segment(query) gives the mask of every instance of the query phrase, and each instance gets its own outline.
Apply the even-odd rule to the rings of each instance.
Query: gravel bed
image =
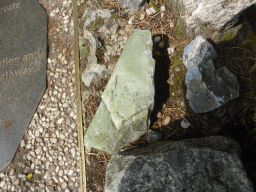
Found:
[[[75,70],[73,44],[73,33],[74,35],[72,16],[72,0],[41,0],[40,2],[46,10],[48,14],[48,41],[47,78],[47,88],[40,102],[28,128],[21,142],[13,161],[10,165],[0,172],[0,191],[15,191],[19,192],[38,191],[43,192],[62,191],[66,192],[73,191],[80,191],[79,186],[79,161],[78,157],[76,115],[75,94]],[[32,177],[28,180],[27,176],[32,173]]]

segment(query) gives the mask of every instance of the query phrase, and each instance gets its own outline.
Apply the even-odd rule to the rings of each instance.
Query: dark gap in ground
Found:
[[[156,45],[154,42],[155,37],[159,35],[156,35],[152,37],[153,41],[153,57],[155,60],[155,66],[154,83],[155,93],[154,102],[154,106],[150,119],[150,127],[151,127],[153,123],[157,121],[157,114],[161,109],[163,104],[166,103],[169,97],[169,85],[167,81],[169,77],[169,66],[170,60],[168,56],[167,47],[169,47],[169,38],[165,35],[161,36],[165,43],[165,45],[162,49],[158,46],[158,42]]]

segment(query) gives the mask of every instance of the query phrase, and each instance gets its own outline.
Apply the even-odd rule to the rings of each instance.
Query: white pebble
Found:
[[[43,177],[45,179],[47,179],[49,174],[48,170],[47,173],[46,171]]]
[[[63,175],[63,170],[60,170],[59,172],[59,176],[62,177]]]
[[[170,122],[171,121],[171,117],[169,116],[167,116],[162,123],[163,126],[167,126]]]
[[[54,138],[50,138],[50,141],[53,143],[57,143],[58,139]]]
[[[140,20],[146,19],[145,18],[145,14],[141,14],[140,16]]]
[[[15,186],[12,186],[11,189],[11,191],[15,191]]]
[[[61,185],[62,190],[63,189],[66,189],[67,187],[67,183],[65,182],[64,181]]]
[[[64,140],[65,139],[65,135],[62,133],[60,133],[60,139]]]
[[[58,183],[59,182],[57,178],[54,176],[52,177],[55,182]]]
[[[14,173],[14,169],[11,169],[9,173],[9,174],[11,177]]]
[[[68,173],[69,176],[73,174],[73,170],[69,170]]]
[[[55,170],[55,172],[58,172],[59,170],[59,166],[57,166]]]
[[[128,24],[130,24],[130,25],[134,23],[137,18],[135,15],[133,16],[129,19]]]
[[[174,27],[174,23],[172,22],[170,22],[170,28]]]
[[[19,179],[16,179],[13,183],[14,185],[18,185],[19,183]]]
[[[35,136],[38,137],[39,137],[40,133],[39,130],[36,130],[35,132]]]
[[[185,118],[184,118],[181,123],[181,127],[185,129],[189,127],[190,126],[190,122]]]
[[[149,16],[155,14],[157,12],[154,7],[150,7],[152,8],[146,9],[146,12]]]
[[[75,157],[76,151],[75,147],[74,149],[73,147],[71,150],[71,154],[74,158]]]
[[[64,120],[64,118],[60,118],[57,122],[58,124],[62,124]]]
[[[0,186],[0,188],[3,188],[5,184],[5,181],[1,181]]]
[[[50,15],[50,17],[54,17],[55,16],[54,12],[51,12]]]
[[[32,148],[31,147],[31,144],[27,144],[26,147],[28,149]]]
[[[166,11],[165,5],[163,5],[160,7],[160,11],[164,12],[165,11]]]
[[[168,53],[169,54],[170,54],[174,53],[175,49],[175,47],[171,47],[167,49]]]
[[[154,39],[154,43],[159,43],[161,41],[161,37],[160,36],[156,36]]]

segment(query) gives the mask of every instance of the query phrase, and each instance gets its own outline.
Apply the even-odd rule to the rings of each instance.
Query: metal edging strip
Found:
[[[83,131],[82,116],[81,99],[80,80],[79,61],[79,46],[78,21],[77,1],[78,0],[73,0],[73,12],[74,32],[74,51],[75,71],[75,83],[76,93],[75,91],[76,98],[77,118],[78,139],[79,155],[80,178],[80,182],[81,192],[86,192],[86,182],[85,163],[84,145],[83,138]]]

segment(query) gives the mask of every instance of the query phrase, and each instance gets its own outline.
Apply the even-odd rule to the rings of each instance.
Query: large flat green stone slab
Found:
[[[37,0],[4,0],[0,2],[0,21],[1,25],[0,30],[0,170],[11,163],[16,151],[37,106],[46,87],[46,73],[47,27],[47,14],[43,7],[39,4]]]
[[[85,146],[93,147],[113,154],[117,153],[119,149],[132,142],[137,140],[140,136],[146,132],[149,125],[149,120],[154,104],[154,83],[153,79],[155,67],[155,62],[152,56],[152,39],[150,31],[146,30],[136,30],[133,31],[124,47],[123,51],[118,61],[111,77],[102,95],[102,101],[85,135],[84,140]]]

